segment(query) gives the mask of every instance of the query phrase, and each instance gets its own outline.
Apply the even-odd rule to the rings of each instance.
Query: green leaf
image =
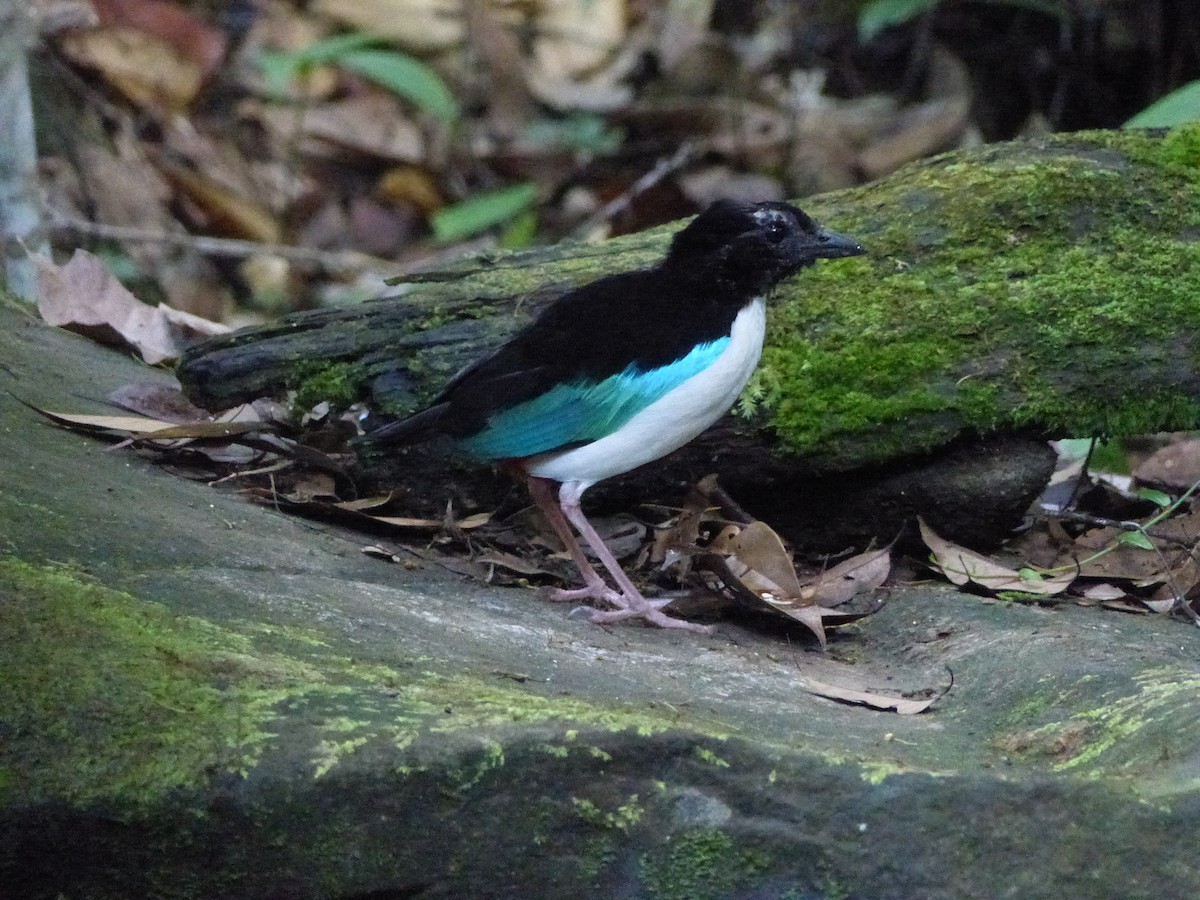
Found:
[[[1028,567],[1023,567],[1017,570],[1020,580],[1028,582],[1039,582],[1044,580],[1042,574],[1033,569]]]
[[[1170,496],[1164,492],[1158,490],[1142,487],[1135,492],[1138,497],[1152,502],[1162,508],[1167,508],[1174,502]]]
[[[1144,532],[1140,531],[1127,531],[1122,533],[1117,542],[1119,544],[1129,545],[1147,550],[1155,550],[1156,548],[1148,536]]]
[[[437,211],[430,219],[436,241],[443,243],[449,243],[478,234],[494,226],[508,221],[532,206],[537,196],[537,188],[531,181],[487,192]]]
[[[603,154],[612,153],[620,147],[625,135],[621,129],[611,127],[602,116],[586,113],[573,113],[565,118],[557,119],[540,119],[530,123],[521,130],[526,140],[542,146]]]
[[[370,33],[353,32],[324,39],[288,55],[294,56],[301,66],[312,66],[337,63],[348,53],[368,47],[379,45],[383,39]]]
[[[296,54],[277,51],[263,50],[258,54],[257,63],[263,74],[268,94],[277,98],[286,95],[288,85],[302,67],[297,60]]]
[[[1123,128],[1148,128],[1173,126],[1200,118],[1200,79],[1189,83],[1161,98],[1135,115],[1123,124]]]
[[[528,247],[533,241],[537,233],[538,217],[536,210],[532,209],[527,209],[517,215],[505,228],[499,237],[499,246],[505,249],[523,249]]]
[[[300,72],[321,65],[335,64],[356,73],[406,99],[446,122],[458,119],[459,111],[457,101],[441,77],[429,66],[417,59],[401,52],[380,47],[381,37],[364,33],[353,33],[331,37],[294,52],[262,51],[257,59],[270,92],[276,95],[284,94],[288,82]]]
[[[285,95],[290,81],[300,73],[320,65],[332,64],[348,52],[380,43],[380,37],[362,33],[352,33],[328,38],[296,51],[263,50],[258,54],[257,62],[263,73],[269,93],[276,97]]]
[[[408,100],[445,122],[452,122],[459,117],[458,103],[441,77],[429,66],[415,58],[396,51],[376,49],[356,49],[343,53],[337,60],[337,64],[366,78]]]
[[[861,8],[858,20],[858,33],[860,42],[866,44],[886,28],[906,23],[935,7],[939,0],[873,0]]]

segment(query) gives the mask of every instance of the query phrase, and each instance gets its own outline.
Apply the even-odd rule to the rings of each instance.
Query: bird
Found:
[[[663,457],[691,441],[733,407],[760,360],[765,333],[767,296],[777,283],[820,260],[864,254],[857,240],[823,228],[799,208],[788,203],[717,200],[674,235],[664,259],[650,267],[606,276],[563,293],[502,346],[456,373],[423,410],[368,428],[360,440],[380,446],[410,444],[447,436],[469,455],[494,464],[527,485],[529,493],[580,571],[583,587],[547,591],[552,600],[592,602],[587,615],[598,625],[639,618],[649,625],[707,632],[707,627],[664,613],[668,601],[644,598],[585,516],[580,501],[591,486]],[[573,532],[573,526],[611,578],[611,585],[593,567]]]

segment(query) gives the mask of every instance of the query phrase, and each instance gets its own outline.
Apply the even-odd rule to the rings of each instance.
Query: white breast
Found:
[[[729,344],[712,365],[684,382],[634,416],[615,432],[592,443],[560,453],[548,454],[529,460],[528,471],[533,475],[562,482],[577,482],[586,487],[664,456],[692,440],[728,411],[743,390],[760,359],[766,325],[765,298],[756,298],[738,313],[733,323]]]

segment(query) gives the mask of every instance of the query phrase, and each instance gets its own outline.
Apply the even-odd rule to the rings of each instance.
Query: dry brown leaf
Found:
[[[463,41],[465,27],[460,0],[315,0],[313,12],[339,23],[389,39],[405,49],[425,53],[447,49]]]
[[[117,416],[61,413],[35,408],[36,411],[59,424],[79,427],[86,430],[123,432],[139,440],[172,440],[230,438],[261,429],[261,423],[249,422],[192,422],[181,424],[137,416]]]
[[[366,515],[370,520],[403,528],[439,530],[446,526],[446,521],[442,519]],[[490,521],[491,513],[480,513],[452,522],[454,526],[461,530],[470,530],[480,527]]]
[[[217,183],[203,173],[159,155],[156,164],[161,173],[194,205],[203,217],[206,230],[218,235],[267,243],[278,243],[282,236],[281,227],[273,215],[246,194]]]
[[[486,98],[488,131],[504,141],[516,138],[524,125],[535,117],[538,108],[524,77],[525,54],[517,32],[503,23],[497,7],[486,0],[470,0],[465,5],[470,57],[476,60],[476,84]]]
[[[923,700],[916,700],[901,698],[844,688],[824,683],[804,675],[805,689],[814,694],[838,701],[888,711],[894,711],[902,715],[910,715],[920,713],[930,708],[939,697],[934,697]]]
[[[38,409],[41,414],[60,424],[80,426],[88,429],[124,432],[137,435],[147,434],[175,427],[176,423],[137,416],[94,415],[61,413]]]
[[[537,68],[527,68],[526,73],[527,82],[532,93],[543,103],[556,110],[563,111],[579,110],[600,113],[617,111],[629,106],[635,96],[632,88],[621,80],[624,73],[613,71],[602,72],[586,80],[571,80],[556,78]]]
[[[317,156],[343,156],[347,149],[392,162],[417,164],[425,162],[426,142],[419,127],[406,116],[399,102],[382,91],[364,90],[361,94],[339,101],[320,104],[306,110],[302,120],[298,120],[294,110],[280,105],[248,102],[241,107],[243,115],[260,122],[273,134],[277,143],[284,147],[291,146],[297,137],[302,137],[301,149],[306,153]]]
[[[59,39],[61,50],[75,63],[98,71],[103,78],[135,104],[146,109],[179,112],[187,108],[199,92],[203,78],[201,67],[163,39],[129,26],[109,26],[63,33]]]
[[[1200,479],[1200,440],[1190,438],[1174,441],[1159,449],[1135,468],[1132,474],[1136,482],[1155,486],[1167,490],[1184,491]]]
[[[712,541],[703,559],[708,568],[715,572],[725,586],[744,599],[766,607],[802,623],[818,638],[823,650],[827,644],[824,619],[834,619],[839,624],[846,621],[845,616],[817,605],[814,596],[804,596],[790,556],[778,535],[763,522],[755,521],[745,526],[728,525]]]
[[[1051,577],[1023,577],[1021,572],[998,563],[987,557],[940,537],[923,520],[919,520],[920,531],[923,539],[932,552],[935,562],[930,566],[944,575],[954,584],[961,585],[972,583],[991,591],[1012,591],[1049,596],[1061,593],[1074,581],[1076,575],[1074,571]]]
[[[225,57],[226,39],[224,33],[193,14],[182,5],[164,0],[91,0],[101,26],[128,26],[150,34],[169,44],[182,56],[198,66],[204,78],[211,77]]]
[[[1079,574],[1086,577],[1110,580],[1127,580],[1139,585],[1155,584],[1164,581],[1167,575],[1163,558],[1158,552],[1138,547],[1128,543],[1118,543],[1127,532],[1123,529],[1111,527],[1088,530],[1076,539],[1070,553],[1065,553],[1060,557],[1059,564],[1065,566],[1079,564]],[[1101,550],[1108,550],[1103,555],[1095,556]]]
[[[742,528],[731,526],[723,530],[710,545],[710,550],[730,557],[730,570],[756,597],[767,591],[780,599],[800,598],[801,587],[790,555],[778,535],[765,522],[755,521]]]
[[[285,496],[289,500],[298,503],[306,503],[321,498],[330,498],[336,496],[336,486],[335,479],[327,473],[307,471],[292,486]]]
[[[1127,595],[1127,591],[1115,585],[1105,582],[1089,586],[1081,595],[1089,600],[1100,601],[1111,601],[1121,599]]]
[[[845,603],[860,593],[878,588],[886,579],[891,570],[890,547],[866,552],[850,558],[802,585],[801,595],[825,607],[835,607]]]
[[[621,47],[626,37],[626,13],[624,0],[543,0],[537,7],[534,24],[537,34],[533,46],[533,61],[542,77],[555,80],[572,80],[592,74]]]
[[[877,140],[858,156],[858,166],[871,178],[877,178],[894,170],[904,163],[952,146],[960,140],[969,124],[972,96],[970,74],[965,63],[946,47],[935,44],[931,53],[927,90],[928,99],[918,105],[901,110],[890,122],[887,133],[880,134]]]
[[[484,565],[494,565],[526,576],[545,575],[553,576],[557,573],[540,566],[529,560],[508,552],[496,550],[491,550],[474,557],[474,562]]]
[[[212,418],[209,413],[191,403],[178,387],[148,382],[134,382],[115,389],[105,398],[112,404],[150,418],[176,423],[208,421]]]
[[[340,502],[333,504],[339,508],[350,511],[361,511],[383,506],[390,502],[393,498],[392,494],[378,496],[365,498],[361,498],[357,500]]]
[[[52,325],[64,327],[110,343],[117,339],[133,347],[147,363],[157,364],[177,357],[188,339],[227,332],[227,327],[161,305],[156,308],[142,303],[109,272],[100,259],[78,248],[69,262],[60,267],[45,257],[37,257],[37,263],[41,277],[38,309],[43,319]]]
[[[172,195],[171,189],[149,162],[139,144],[125,135],[117,135],[114,146],[85,142],[77,149],[77,157],[82,173],[83,183],[79,185],[76,203],[82,211],[84,203],[94,204],[94,214],[98,220],[110,224],[167,230],[173,221],[167,207]]]

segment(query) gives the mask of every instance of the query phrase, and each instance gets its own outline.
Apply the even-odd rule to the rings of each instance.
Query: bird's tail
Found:
[[[446,409],[446,404],[437,404],[404,419],[388,421],[384,421],[377,425],[371,424],[375,417],[369,417],[364,424],[365,434],[352,440],[350,443],[361,446],[374,446],[397,445],[418,443],[431,439],[441,433],[439,426]]]

